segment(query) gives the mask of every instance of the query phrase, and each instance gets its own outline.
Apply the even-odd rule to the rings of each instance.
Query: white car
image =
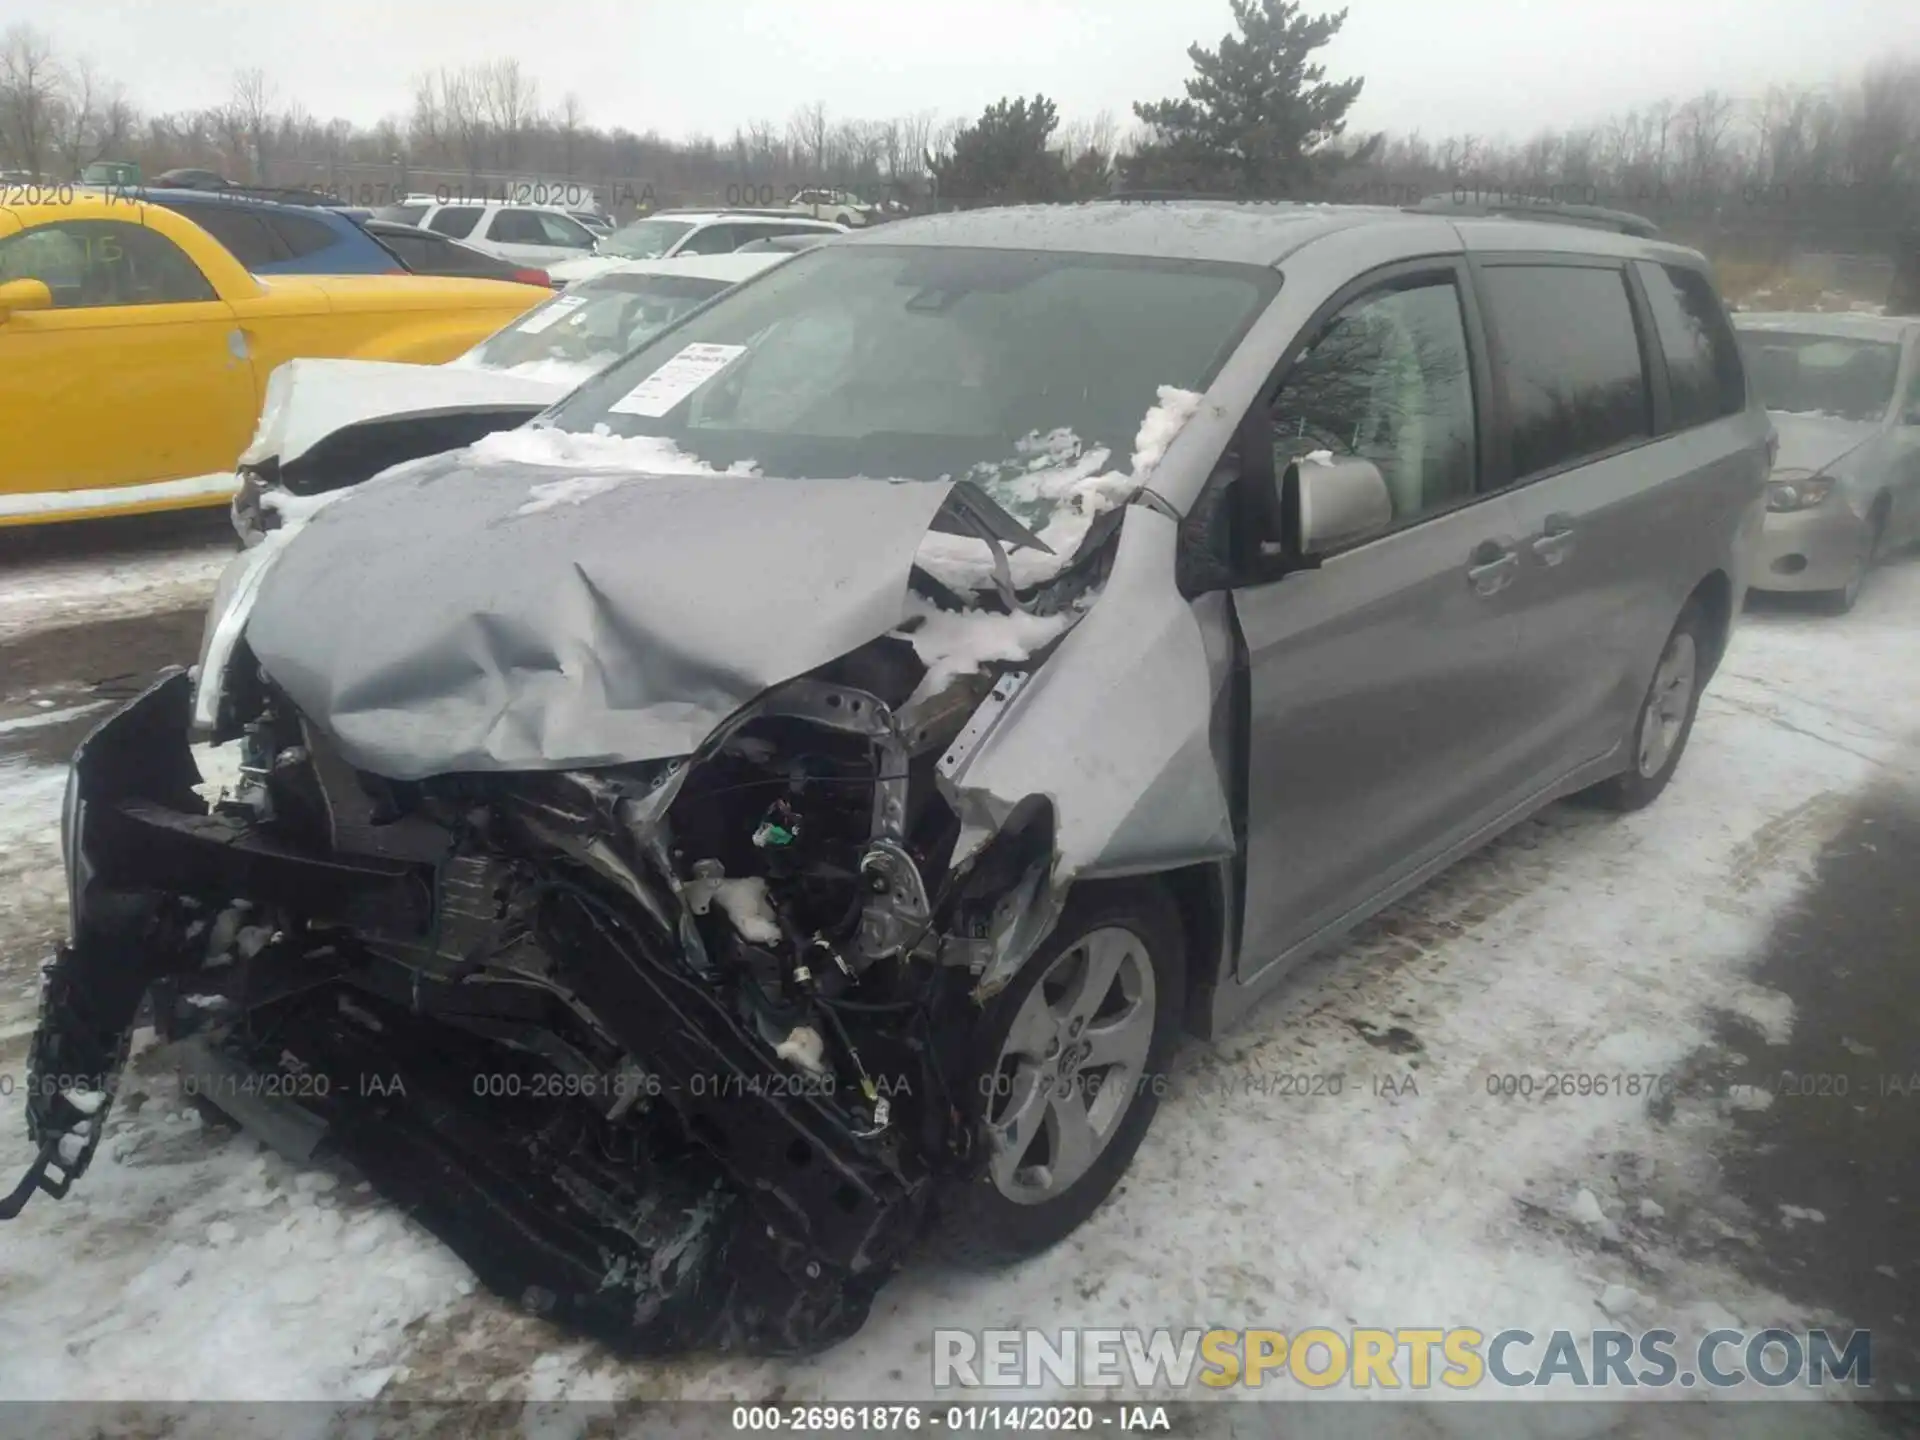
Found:
[[[858,228],[872,223],[880,214],[880,209],[846,190],[813,188],[797,190],[789,202],[788,209],[819,219],[828,220],[848,228]]]
[[[620,262],[726,254],[758,239],[797,234],[846,234],[847,227],[833,222],[768,211],[688,211],[668,210],[630,222],[599,241],[592,255],[545,267],[556,284],[569,283],[603,273]]]
[[[375,210],[375,217],[428,229],[507,260],[552,271],[555,265],[589,254],[598,236],[563,207],[451,199],[444,202],[428,197],[410,196],[398,203]]]
[[[547,300],[452,362],[431,366],[339,359],[298,359],[281,364],[270,377],[263,411],[253,441],[241,457],[232,519],[243,543],[252,546],[274,527],[286,497],[310,497],[351,486],[403,461],[462,447],[487,434],[522,424],[658,332],[729,288],[793,257],[787,254],[761,253],[622,263]]]

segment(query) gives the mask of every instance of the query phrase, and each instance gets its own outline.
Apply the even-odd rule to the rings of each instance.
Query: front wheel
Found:
[[[1651,804],[1666,787],[1678,765],[1693,726],[1710,654],[1707,616],[1697,603],[1690,602],[1681,614],[1662,651],[1629,739],[1631,768],[1596,785],[1588,792],[1593,800],[1607,808],[1623,812],[1637,810]]]
[[[1163,889],[1151,882],[1091,885],[1072,896],[1048,942],[986,1010],[977,1034],[971,1121],[987,1155],[977,1174],[956,1186],[942,1204],[944,1237],[961,1260],[1001,1264],[1045,1250],[1078,1227],[1112,1191],[1144,1137],[1166,1084],[1166,1064],[1176,1039],[1185,985],[1184,943],[1178,913]]]

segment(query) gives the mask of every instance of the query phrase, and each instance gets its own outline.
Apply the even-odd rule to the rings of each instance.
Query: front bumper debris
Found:
[[[389,844],[389,854],[301,846],[202,798],[187,741],[192,683],[176,669],[103,723],[75,753],[66,832],[73,933],[47,970],[28,1078],[28,1127],[39,1153],[0,1213],[10,1219],[35,1192],[60,1198],[87,1169],[100,1141],[142,1002],[151,994],[156,1026],[192,1071],[184,1088],[246,1120],[281,1151],[299,1157],[329,1146],[451,1246],[502,1298],[635,1354],[705,1349],[801,1354],[851,1335],[918,1230],[931,1191],[925,1167],[898,1131],[860,1135],[830,1102],[794,1083],[753,1029],[605,894],[579,878],[542,881],[537,927],[613,1052],[642,1058],[613,1077],[580,1065],[538,1025],[550,993],[462,983],[394,962],[392,947],[440,945],[464,923],[450,890],[460,862]],[[366,835],[345,811],[335,814],[336,836]]]

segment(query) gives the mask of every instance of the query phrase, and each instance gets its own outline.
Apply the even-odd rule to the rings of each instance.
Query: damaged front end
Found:
[[[49,967],[31,1062],[29,1129],[41,1150],[10,1211],[36,1189],[60,1196],[91,1164],[144,997],[162,1038],[176,1042],[187,1085],[284,1151],[304,1158],[323,1140],[434,1231],[501,1297],[634,1353],[703,1349],[804,1353],[849,1335],[921,1229],[940,1181],[978,1168],[968,1060],[981,974],[1052,866],[1051,804],[1037,798],[955,866],[963,825],[943,780],[976,745],[1035,663],[982,665],[934,686],[908,635],[887,632],[741,706],[688,755],[567,769],[470,769],[401,780],[360,768],[263,667],[233,615],[214,615],[199,695],[188,671],[171,672],[93,732],[75,756],[64,824],[73,936]],[[238,780],[210,802],[188,741],[205,732],[240,749]]]

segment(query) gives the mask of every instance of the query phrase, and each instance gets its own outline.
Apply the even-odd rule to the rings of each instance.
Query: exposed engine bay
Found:
[[[916,699],[926,668],[902,636],[886,635],[743,708],[690,757],[603,768],[391,780],[353,768],[239,645],[227,668],[214,738],[240,746],[239,783],[206,805],[186,742],[193,686],[177,671],[96,732],[76,757],[67,839],[75,938],[50,968],[32,1066],[42,1078],[28,1116],[43,1157],[12,1206],[36,1183],[58,1195],[89,1163],[140,998],[151,986],[155,1026],[201,1074],[200,1093],[300,1154],[325,1140],[444,1239],[501,1296],[630,1351],[739,1348],[779,1354],[814,1349],[848,1335],[921,1229],[940,1178],[968,1173],[983,1087],[968,1071],[979,971],[1053,858],[1050,808],[1036,801],[952,868],[962,823],[938,784],[939,769],[979,740],[1026,677],[1026,666],[987,666]]]

